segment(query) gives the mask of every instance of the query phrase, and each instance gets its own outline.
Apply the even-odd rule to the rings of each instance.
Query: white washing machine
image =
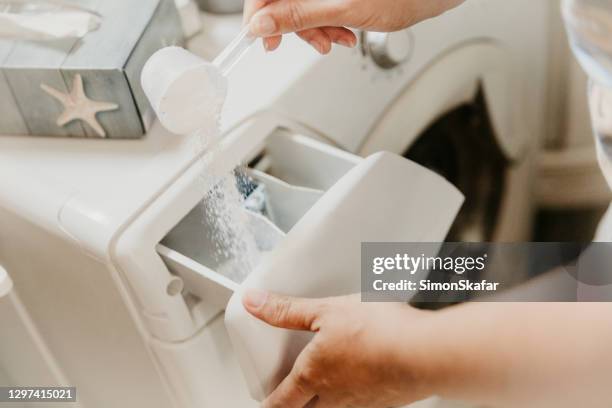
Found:
[[[486,1],[473,0],[439,18],[428,21],[408,30],[392,34],[362,33],[359,47],[353,51],[337,47],[330,58],[319,56],[295,38],[287,36],[279,52],[267,54],[261,49],[253,51],[232,75],[223,124],[227,132],[242,124],[248,134],[250,124],[269,123],[271,127],[280,125],[361,155],[384,150],[404,155],[437,170],[460,188],[468,198],[451,236],[453,240],[478,241],[486,240],[521,241],[530,236],[533,180],[533,155],[542,137],[546,100],[547,43],[549,3]],[[191,42],[193,50],[209,57],[215,54],[240,28],[241,17],[206,15],[204,33]],[[273,80],[268,82],[260,71],[272,76]]]
[[[367,34],[358,50],[337,49],[328,57],[320,56],[294,38],[273,55],[255,47],[233,71],[222,124],[226,136],[211,166],[198,138],[171,136],[157,124],[141,141],[112,141],[0,137],[0,291],[0,316],[4,329],[0,344],[0,371],[7,383],[22,385],[58,384],[75,385],[81,407],[133,406],[137,407],[256,406],[249,395],[224,327],[223,310],[236,285],[187,253],[174,236],[211,187],[201,180],[206,171],[230,172],[239,162],[268,163],[289,178],[325,191],[361,162],[358,156],[385,149],[422,161],[453,181],[466,194],[466,208],[452,232],[459,238],[521,239],[527,231],[530,208],[530,147],[538,136],[543,98],[542,90],[545,6],[527,1],[473,1],[441,18],[390,36]],[[403,173],[386,180],[385,188],[393,196],[402,191]],[[484,175],[483,168],[497,170],[503,179],[463,183]],[[193,40],[193,49],[205,49],[211,37]],[[464,127],[472,132],[464,146]],[[483,161],[494,162],[483,167],[473,166]],[[466,169],[465,175],[457,175],[454,169]],[[222,24],[231,33],[235,26]],[[180,235],[188,244],[192,237]]]

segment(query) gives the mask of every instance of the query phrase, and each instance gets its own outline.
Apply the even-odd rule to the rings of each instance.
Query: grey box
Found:
[[[210,13],[221,14],[237,14],[242,12],[244,0],[196,0],[199,6],[202,10]]]
[[[140,73],[145,62],[156,50],[169,45],[179,45],[183,42],[181,22],[173,0],[79,0],[78,4],[98,13],[102,16],[101,26],[81,39],[74,39],[51,42],[16,41],[0,40],[0,134],[74,137],[138,138],[144,135],[154,115],[140,86]],[[75,119],[61,126],[57,123],[64,110],[64,106],[58,98],[51,95],[49,88],[67,96],[73,91],[74,83],[82,82],[85,94],[90,100],[117,105],[117,109],[102,111],[95,116],[104,135],[83,120]]]

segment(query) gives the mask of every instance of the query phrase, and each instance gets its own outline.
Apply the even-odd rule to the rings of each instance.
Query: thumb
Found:
[[[315,324],[321,312],[321,300],[295,298],[278,295],[254,289],[248,289],[243,298],[243,305],[252,315],[272,326],[282,328],[297,330],[316,331]]]
[[[339,2],[333,2],[326,0],[278,0],[268,4],[259,10],[252,18],[249,24],[252,35],[259,37],[265,37],[327,26],[343,26],[342,15],[344,14]]]

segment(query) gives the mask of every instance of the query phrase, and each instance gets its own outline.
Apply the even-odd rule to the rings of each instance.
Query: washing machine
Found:
[[[249,123],[274,123],[361,155],[383,150],[403,155],[439,172],[453,182],[466,196],[466,202],[450,236],[454,241],[519,241],[528,239],[531,233],[534,173],[533,158],[542,137],[546,95],[544,80],[546,73],[548,3],[488,1],[471,1],[439,18],[427,21],[408,30],[388,34],[359,32],[360,44],[354,51],[337,47],[329,58],[311,52],[298,40],[287,35],[279,52],[267,54],[262,50],[253,51],[231,76],[229,94],[223,124],[227,132]],[[191,41],[192,48],[206,57],[214,55],[241,26],[240,16],[205,14],[204,32]],[[259,69],[274,73],[272,82],[264,81]]]
[[[539,134],[543,98],[545,6],[524,0],[513,2],[474,0],[440,18],[394,34],[360,33],[360,45],[355,49],[337,48],[326,58],[291,36],[279,51],[269,54],[255,46],[233,70],[221,123],[223,138],[212,165],[198,135],[173,136],[156,123],[143,140],[112,141],[11,137],[0,137],[0,318],[9,328],[0,340],[0,374],[8,385],[52,384],[77,386],[78,404],[86,408],[116,406],[189,408],[198,406],[255,407],[223,323],[225,306],[239,284],[221,276],[200,256],[190,217],[200,214],[199,204],[213,186],[204,178],[212,172],[227,173],[240,163],[288,182],[309,187],[310,198],[334,194],[334,186],[349,174],[365,175],[387,156],[375,152],[386,151],[418,161],[442,175],[434,180],[405,169],[369,184],[373,194],[385,194],[394,212],[371,200],[357,213],[365,219],[375,215],[381,224],[391,226],[421,179],[423,192],[443,178],[456,186],[466,201],[448,237],[459,240],[512,240],[524,238],[530,229],[531,152]],[[213,53],[239,30],[239,16],[206,16],[203,33],[189,44],[195,53]],[[414,212],[421,217],[437,214],[433,207]]]

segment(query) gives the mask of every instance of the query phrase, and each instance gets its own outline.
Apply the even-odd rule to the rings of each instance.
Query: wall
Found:
[[[569,47],[558,0],[549,0],[549,40],[547,92],[547,103],[545,133],[542,142],[544,148],[538,160],[539,174],[537,197],[540,207],[552,209],[600,209],[606,206],[612,198],[597,163],[589,115],[587,97],[587,77],[575,59]]]

